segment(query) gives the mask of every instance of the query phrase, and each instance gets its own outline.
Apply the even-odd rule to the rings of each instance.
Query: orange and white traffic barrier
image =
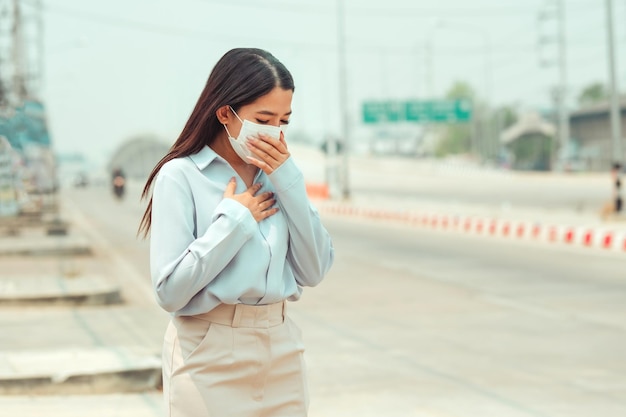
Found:
[[[312,199],[327,200],[330,196],[328,184],[324,183],[306,183],[306,189],[307,195]]]
[[[320,210],[333,214],[370,218],[407,224],[418,227],[495,237],[531,240],[560,244],[607,249],[626,253],[626,230],[615,231],[605,227],[585,226],[569,226],[557,224],[546,224],[538,222],[468,216],[456,214],[418,212],[414,211],[396,211],[377,208],[364,208],[340,203],[336,204],[320,203]],[[328,198],[327,191],[314,188],[312,194]]]

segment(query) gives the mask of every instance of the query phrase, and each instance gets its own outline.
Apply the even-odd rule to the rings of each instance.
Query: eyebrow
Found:
[[[277,116],[277,114],[273,112],[266,110],[260,110],[262,111],[257,111],[256,114],[260,114],[272,116]],[[292,113],[291,109],[289,112],[284,115],[287,116],[288,116],[292,114]]]

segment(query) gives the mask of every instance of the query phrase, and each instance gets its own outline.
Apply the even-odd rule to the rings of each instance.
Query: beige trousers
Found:
[[[285,302],[263,306],[235,305],[223,304],[204,315],[173,317],[165,334],[163,353],[163,388],[167,417],[298,417],[307,415],[308,403],[308,394],[303,356],[304,349],[300,330],[285,314]]]

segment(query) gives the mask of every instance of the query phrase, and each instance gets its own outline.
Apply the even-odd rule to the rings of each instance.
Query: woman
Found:
[[[173,315],[164,339],[163,360],[163,384],[168,417],[212,416],[303,416],[307,415],[308,399],[300,330],[285,314],[285,302],[298,300],[304,287],[318,284],[331,266],[334,252],[330,238],[306,194],[303,177],[290,156],[282,131],[290,118],[294,84],[290,73],[274,56],[264,50],[239,48],[229,51],[216,64],[198,101],[180,136],[169,152],[154,168],[143,190],[145,198],[154,184],[152,195],[139,229],[150,236],[151,275],[158,303]]]

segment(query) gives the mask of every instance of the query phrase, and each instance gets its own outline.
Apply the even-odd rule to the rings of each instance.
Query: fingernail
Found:
[[[252,141],[256,140],[255,136],[251,135],[250,135],[246,136],[246,138],[247,140]]]

